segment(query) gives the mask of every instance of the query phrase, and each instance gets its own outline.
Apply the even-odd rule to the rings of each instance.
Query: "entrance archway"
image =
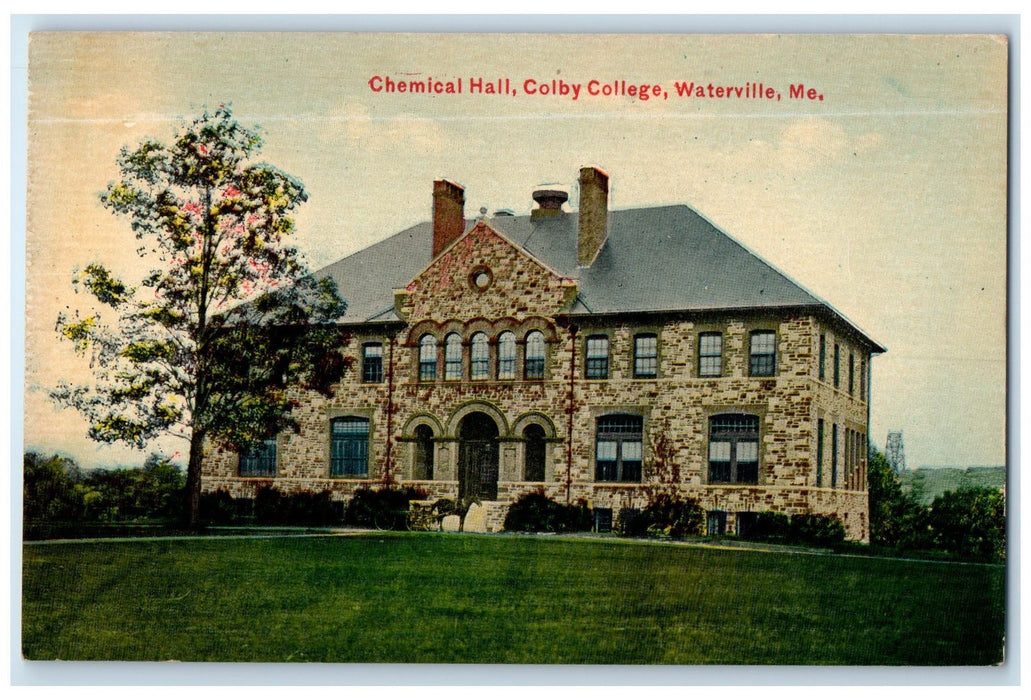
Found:
[[[474,412],[465,416],[461,421],[459,428],[459,451],[458,458],[459,486],[459,499],[467,497],[485,500],[496,500],[497,496],[499,469],[498,426],[491,417],[481,412]]]

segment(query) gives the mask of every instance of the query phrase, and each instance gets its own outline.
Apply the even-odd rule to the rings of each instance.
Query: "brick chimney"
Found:
[[[432,258],[436,258],[440,253],[463,234],[465,229],[464,208],[464,188],[459,185],[446,180],[435,180],[433,187],[433,241]]]
[[[607,238],[609,177],[604,171],[594,167],[582,167],[580,173],[580,191],[578,245],[578,266],[589,267],[594,262]]]

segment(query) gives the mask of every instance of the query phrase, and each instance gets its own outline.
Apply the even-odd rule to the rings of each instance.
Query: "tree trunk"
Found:
[[[186,484],[187,514],[187,524],[191,530],[199,528],[199,507],[201,487],[201,473],[205,435],[203,431],[194,430],[191,439]]]

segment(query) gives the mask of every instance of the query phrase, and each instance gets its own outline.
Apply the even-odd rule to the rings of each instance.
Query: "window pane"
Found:
[[[539,331],[533,331],[526,336],[524,379],[544,379],[545,352],[545,346],[544,335]]]
[[[622,444],[622,456],[624,460],[640,461],[642,458],[642,443],[635,441],[624,441]]]
[[[484,333],[477,333],[472,337],[471,346],[471,355],[470,374],[472,379],[484,379],[488,377],[490,368],[488,339]]]
[[[364,382],[370,382],[375,383],[383,381],[382,345],[378,343],[373,344],[367,344],[363,346],[363,362],[362,377]]]
[[[420,341],[420,353],[419,376],[420,380],[427,381],[431,381],[436,379],[437,371],[437,342],[435,337],[431,335],[424,335]]]
[[[709,456],[710,460],[719,461],[730,461],[730,451],[731,443],[727,442],[714,442],[710,442],[709,451]]]
[[[587,339],[587,348],[586,375],[588,379],[604,379],[608,378],[608,365],[609,361],[608,350],[608,338],[605,336],[592,336]]]
[[[277,443],[275,438],[269,438],[254,446],[251,450],[241,453],[239,465],[241,476],[276,476],[276,451]]]
[[[640,335],[635,337],[635,363],[634,368],[635,376],[640,377],[653,377],[657,375],[657,336],[650,334],[648,335]]]
[[[753,442],[739,441],[737,444],[737,458],[738,462],[749,461],[758,461],[758,442]]]
[[[368,419],[357,417],[344,417],[334,419],[331,423],[332,440],[331,445],[331,474],[335,476],[363,476],[368,474],[368,447],[369,425]]]
[[[755,376],[774,376],[776,368],[776,337],[773,331],[757,331],[752,333],[750,343],[750,375]]]
[[[459,380],[462,376],[462,341],[458,334],[452,333],[447,336],[445,340],[445,380]]]
[[[513,379],[515,376],[516,362],[516,346],[515,335],[510,332],[504,332],[499,336],[498,345],[498,379]]]
[[[722,333],[704,333],[699,336],[699,375],[704,377],[713,376],[720,376],[722,372]]]
[[[617,442],[611,441],[599,441],[597,443],[597,458],[600,460],[615,460],[617,457]]]

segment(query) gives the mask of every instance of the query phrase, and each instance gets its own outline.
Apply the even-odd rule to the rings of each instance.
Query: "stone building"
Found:
[[[538,488],[562,502],[586,499],[603,520],[629,507],[643,507],[655,488],[672,489],[698,500],[707,511],[709,532],[743,532],[761,510],[832,515],[842,520],[851,539],[868,540],[867,465],[871,356],[885,350],[827,303],[813,296],[685,205],[608,210],[608,175],[594,167],[580,172],[578,212],[569,211],[568,193],[558,188],[533,192],[537,207],[524,217],[505,211],[467,221],[462,187],[444,180],[433,183],[433,221],[414,226],[325,268],[350,305],[344,323],[352,335],[346,350],[356,363],[331,398],[298,392],[300,431],[285,433],[245,456],[213,448],[206,460],[202,487],[247,497],[271,479],[281,491],[330,489],[341,500],[360,487],[391,482],[420,487],[432,497],[477,497],[487,508],[488,529],[499,529],[509,503]]]

